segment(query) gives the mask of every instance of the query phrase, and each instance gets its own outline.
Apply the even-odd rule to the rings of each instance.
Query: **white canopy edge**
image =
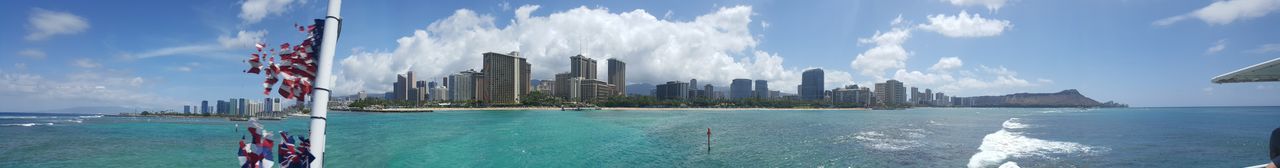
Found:
[[[1280,58],[1277,58],[1237,70],[1212,78],[1211,82],[1219,84],[1226,83],[1264,82],[1280,81]]]

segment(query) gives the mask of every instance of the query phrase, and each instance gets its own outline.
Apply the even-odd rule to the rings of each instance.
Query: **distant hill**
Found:
[[[645,83],[642,83],[638,84],[631,84],[626,86],[625,94],[629,95],[650,95],[652,90],[656,90],[656,85],[649,84]]]
[[[1055,93],[1019,93],[1000,96],[987,96],[969,97],[964,99],[971,99],[971,104],[966,106],[979,107],[1127,107],[1127,105],[1111,102],[1101,103],[1085,96],[1081,94],[1076,89],[1069,89]]]

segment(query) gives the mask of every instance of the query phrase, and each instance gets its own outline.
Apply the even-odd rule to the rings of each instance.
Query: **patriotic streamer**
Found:
[[[293,99],[300,102],[305,100],[306,96],[311,94],[317,69],[317,59],[316,54],[320,31],[315,24],[307,26],[299,26],[295,24],[299,31],[307,36],[299,45],[282,44],[277,48],[267,49],[268,45],[261,43],[254,44],[257,52],[250,54],[249,60],[244,61],[249,64],[249,69],[243,72],[254,74],[260,74],[265,77],[263,94],[268,96],[275,85],[279,83],[277,91],[280,96],[286,99]],[[267,62],[263,63],[264,58]]]
[[[256,120],[251,120],[252,125],[247,128],[252,137],[247,144],[243,135],[240,141],[237,155],[242,168],[270,168],[278,165],[282,168],[303,168],[310,167],[311,162],[316,158],[309,151],[310,146],[309,139],[301,136],[291,136],[286,132],[279,132],[282,142],[276,147],[270,136],[270,131],[265,130]],[[273,152],[270,148],[277,147],[275,153],[276,157],[272,159]]]

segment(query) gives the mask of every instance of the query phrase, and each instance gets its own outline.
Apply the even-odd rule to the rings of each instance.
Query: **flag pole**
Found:
[[[319,53],[318,70],[317,75],[315,80],[316,84],[313,92],[314,96],[311,111],[310,134],[310,151],[315,158],[310,165],[312,167],[323,168],[326,140],[326,130],[328,103],[331,92],[329,89],[333,84],[333,79],[331,75],[332,65],[333,58],[340,27],[340,10],[341,0],[329,0],[327,12],[325,19],[323,33]]]

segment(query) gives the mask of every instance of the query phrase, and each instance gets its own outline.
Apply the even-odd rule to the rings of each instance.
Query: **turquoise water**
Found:
[[[1271,130],[1280,126],[1280,107],[1223,107],[1207,108],[1048,109],[923,108],[889,111],[458,111],[401,114],[334,112],[330,114],[327,166],[336,167],[820,167],[992,167],[1015,164],[1024,167],[1241,167],[1265,163],[1267,139]],[[0,113],[0,167],[237,167],[235,152],[245,124],[222,119],[106,117],[91,115],[56,115],[13,113]],[[305,134],[308,120],[296,117],[285,121],[262,121],[269,130]],[[706,128],[714,129],[711,150],[706,150]]]

